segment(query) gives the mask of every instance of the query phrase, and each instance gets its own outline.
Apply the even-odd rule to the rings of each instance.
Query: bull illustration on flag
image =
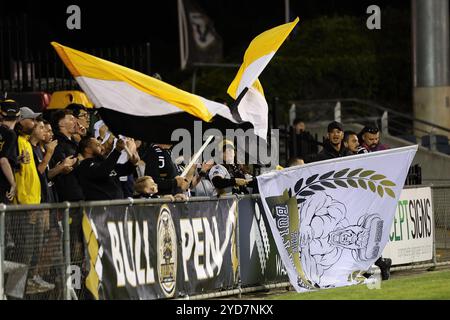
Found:
[[[364,281],[363,273],[378,259],[387,243],[399,196],[403,188],[407,173],[418,147],[412,146],[373,153],[323,161],[269,173],[258,177],[259,188],[265,211],[281,257],[287,270],[291,283],[297,291],[353,285]]]

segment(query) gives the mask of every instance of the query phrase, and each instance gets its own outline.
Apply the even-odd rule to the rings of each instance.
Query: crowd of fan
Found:
[[[99,117],[90,113],[83,105],[71,104],[67,108],[55,111],[45,117],[27,107],[22,107],[12,100],[0,101],[0,186],[1,202],[5,204],[31,204],[122,199],[130,197],[137,198],[147,198],[164,197],[169,199],[182,201],[191,196],[210,196],[252,192],[256,185],[255,181],[243,167],[234,163],[235,151],[233,142],[226,140],[221,141],[220,149],[224,160],[224,164],[216,164],[211,160],[198,166],[194,166],[184,175],[180,175],[184,168],[182,163],[172,161],[170,150],[172,145],[144,142],[121,136],[115,137]],[[31,211],[19,223],[14,215],[7,215],[6,239],[7,243],[7,259],[11,252],[17,255],[17,250],[21,250],[19,262],[31,267],[26,291],[32,293],[40,290],[53,289],[54,285],[44,280],[39,273],[40,258],[49,234],[56,230],[62,234],[60,217],[42,212]],[[73,260],[83,261],[82,210],[70,209],[71,252]],[[19,224],[22,232],[9,232]],[[95,117],[99,118],[92,127],[90,121]]]
[[[299,119],[294,119],[293,128],[291,137],[290,150],[291,157],[288,162],[288,166],[301,164],[360,154],[384,150],[389,148],[387,145],[380,143],[380,130],[375,126],[365,126],[359,133],[349,130],[344,131],[344,127],[340,122],[334,121],[330,122],[327,128],[327,136],[323,143],[318,143],[306,129],[305,123]],[[319,153],[318,148],[319,144],[322,145],[322,149]]]
[[[100,118],[91,126],[92,114],[82,105],[72,104],[45,117],[27,107],[21,107],[13,100],[0,101],[0,202],[7,204],[30,204],[122,199],[130,197],[139,198],[165,197],[172,200],[185,200],[190,196],[210,196],[257,192],[257,184],[245,166],[235,164],[235,147],[232,141],[222,140],[219,149],[224,163],[214,163],[213,159],[192,167],[186,175],[180,175],[184,168],[182,161],[173,161],[170,153],[171,145],[145,142],[121,136],[115,137]],[[317,146],[313,145],[308,154],[302,154],[305,150],[303,143],[312,143],[312,138],[305,130],[304,123],[297,120],[294,124],[295,134],[293,156],[288,166],[366,152],[370,152],[387,148],[379,143],[379,131],[375,128],[366,127],[359,135],[351,131],[344,131],[341,123],[333,122],[328,125],[328,136],[321,151],[317,153]],[[32,232],[16,235],[7,232],[7,249],[21,246],[25,248],[20,262],[35,267],[28,278],[27,291],[53,289],[54,285],[42,279],[38,266],[45,240],[52,231],[61,230],[61,221],[52,215],[30,211],[25,221],[20,223],[32,226]],[[71,210],[71,254],[80,256],[71,259],[83,260],[82,214],[80,210]],[[8,220],[7,224],[15,224],[14,220]]]

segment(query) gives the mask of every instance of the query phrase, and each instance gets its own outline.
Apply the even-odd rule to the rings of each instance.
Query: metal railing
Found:
[[[440,146],[448,145],[448,136],[450,136],[450,129],[425,120],[416,118],[409,114],[400,112],[370,101],[353,98],[346,99],[310,100],[294,101],[290,102],[291,106],[290,115],[290,124],[298,113],[304,121],[310,123],[322,123],[325,127],[328,122],[334,120],[346,123],[357,123],[363,125],[374,125],[380,128],[382,132],[408,141],[414,143],[418,143],[434,151],[438,151],[449,154],[450,148]],[[444,142],[437,141],[437,138],[441,139]],[[440,135],[436,135],[439,131]]]

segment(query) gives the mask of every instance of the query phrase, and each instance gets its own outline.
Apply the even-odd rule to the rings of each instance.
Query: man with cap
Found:
[[[28,157],[28,161],[20,161],[19,169],[15,172],[15,176],[17,187],[17,193],[15,199],[15,203],[20,204],[37,204],[41,203],[41,184],[37,168],[33,154],[33,149],[29,140],[32,132],[35,126],[35,119],[42,113],[36,113],[28,107],[21,107],[19,120],[15,127],[16,132],[18,136],[17,141],[18,153],[25,156],[23,158]],[[51,290],[56,286],[43,280],[39,274],[40,263],[39,263],[44,241],[44,234],[49,216],[48,212],[31,210],[19,216],[21,229],[26,230],[17,241],[17,247],[20,252],[21,262],[29,266],[30,270],[28,274],[27,287],[27,292],[29,293],[41,290]]]
[[[19,154],[29,155],[29,161],[26,163],[21,163],[19,169],[15,174],[17,189],[16,202],[19,204],[39,204],[41,201],[41,188],[40,181],[34,159],[32,146],[29,141],[29,137],[32,132],[35,125],[35,119],[42,113],[36,113],[28,107],[22,107],[20,110],[20,116],[15,128],[18,135],[17,144]]]
[[[323,144],[323,148],[318,154],[315,161],[319,161],[341,157],[345,156],[344,148],[342,145],[342,141],[344,136],[343,127],[341,123],[336,121],[332,121],[328,126],[327,131],[327,138]]]
[[[364,152],[358,152],[361,153],[372,152],[385,150],[390,148],[386,145],[380,143],[380,133],[379,129],[375,126],[365,126],[361,131],[358,136],[360,145],[367,150]]]
[[[209,170],[209,178],[216,189],[218,195],[245,194],[249,193],[247,187],[250,183],[252,187],[256,186],[255,180],[254,180],[243,170],[242,166],[235,163],[235,147],[232,141],[225,139],[218,144],[219,147],[217,163]]]
[[[7,204],[13,200],[16,194],[16,184],[14,175],[14,171],[17,167],[18,163],[17,138],[16,134],[13,129],[20,115],[20,110],[17,104],[14,100],[6,100],[0,102],[0,113],[1,117],[0,128],[0,168],[1,166],[0,175],[0,202]]]

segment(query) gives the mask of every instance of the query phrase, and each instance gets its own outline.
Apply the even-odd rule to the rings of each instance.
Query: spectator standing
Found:
[[[306,124],[300,119],[298,118],[294,120],[291,134],[290,153],[290,158],[296,157],[303,158],[310,154],[316,154],[318,151],[318,143],[314,138],[306,129]]]
[[[217,195],[215,187],[209,179],[208,174],[210,170],[214,165],[214,161],[212,159],[205,162],[198,168],[197,167],[196,173],[193,178],[191,184],[191,189],[192,187],[191,194],[194,196],[215,196]]]
[[[152,143],[143,148],[141,159],[145,162],[145,176],[151,176],[158,186],[158,194],[163,195],[169,194],[174,195],[184,192],[189,189],[189,181],[185,178],[178,175],[177,167],[172,160],[170,151],[171,145],[163,144],[156,144]]]
[[[17,143],[19,152],[29,158],[21,163],[19,169],[15,174],[17,186],[16,204],[39,204],[41,201],[42,190],[41,189],[41,182],[33,153],[32,145],[30,142],[31,135],[36,125],[36,119],[40,114],[35,112],[26,106],[20,109],[20,118],[15,128],[18,135]],[[21,230],[23,232],[17,242],[19,250],[23,250],[21,262],[29,266],[30,270],[28,274],[27,287],[27,294],[36,293],[40,291],[46,291],[54,289],[55,285],[47,282],[43,280],[40,274],[40,265],[39,263],[43,248],[45,232],[49,230],[49,213],[47,209],[42,211],[30,211],[25,213],[25,219],[21,221]]]
[[[240,166],[235,164],[235,149],[233,141],[224,139],[219,144],[220,152],[218,160],[219,162],[223,161],[223,164],[216,163],[209,171],[209,178],[216,189],[218,195],[245,194],[249,193],[247,185],[254,180],[249,179],[250,177],[244,172]]]
[[[12,100],[8,100],[0,102],[0,112],[1,116],[0,131],[0,164],[1,168],[0,173],[0,202],[7,204],[11,202],[14,198],[17,190],[14,172],[18,165],[17,135],[13,129],[15,126],[20,114],[20,110],[16,102]]]
[[[336,121],[333,121],[328,125],[327,130],[327,139],[324,141],[323,148],[317,155],[314,161],[318,161],[342,157],[345,155],[345,151],[342,145],[343,136],[344,136],[343,132],[343,128],[342,124]]]
[[[70,110],[75,118],[76,124],[76,130],[75,128],[76,133],[72,135],[72,138],[78,143],[81,139],[82,137],[86,136],[89,132],[90,120],[90,116],[88,112],[88,109],[81,104],[74,103],[70,103],[66,108],[66,110]]]
[[[364,147],[360,146],[357,133],[353,131],[345,131],[344,133],[344,137],[343,141],[345,149],[345,155],[352,155],[366,153],[368,152]]]
[[[76,122],[74,117],[69,110],[58,110],[53,116],[52,123],[52,127],[54,131],[54,138],[59,142],[55,150],[51,162],[51,166],[54,170],[49,175],[55,183],[59,201],[70,201],[74,202],[84,200],[83,192],[73,171],[77,164],[77,152],[78,144],[72,137],[76,132]]]
[[[18,134],[18,152],[29,158],[27,162],[23,162],[20,164],[20,168],[15,174],[17,189],[16,202],[19,204],[39,204],[41,201],[41,185],[35,162],[33,155],[33,150],[29,140],[30,135],[32,132],[35,125],[35,119],[41,114],[33,112],[29,107],[22,107],[20,110],[20,116],[19,121],[16,125],[16,131]]]
[[[360,142],[364,150],[357,153],[368,152],[374,152],[389,149],[388,146],[380,143],[380,133],[378,128],[374,126],[365,126],[361,131],[359,135]],[[392,260],[388,258],[384,258],[381,256],[374,264],[379,267],[381,272],[382,280],[388,280],[390,277],[390,268],[392,264]]]
[[[55,149],[57,145],[57,140],[51,141],[45,145],[44,149],[42,145],[46,140],[47,131],[42,118],[37,118],[32,132],[29,140],[32,146],[33,150],[33,154],[37,169],[41,184],[41,203],[51,203],[56,202],[53,192],[50,188],[49,184],[48,175],[48,165],[54,153]]]
[[[360,145],[365,148],[368,152],[380,151],[384,150],[389,149],[389,146],[380,143],[380,132],[378,128],[374,126],[365,126],[361,131],[359,134]]]
[[[135,170],[135,166],[139,160],[139,158],[132,157],[130,153],[130,161],[125,164],[116,164],[119,158],[122,150],[127,150],[126,143],[122,138],[118,140],[113,151],[105,158],[103,154],[103,149],[100,141],[92,137],[83,137],[80,142],[79,147],[79,151],[83,158],[80,164],[75,171],[82,187],[87,200],[111,200],[124,198],[122,188],[118,176],[130,174]]]
[[[70,110],[58,110],[53,115],[51,124],[54,134],[54,139],[58,141],[57,145],[50,163],[49,178],[54,182],[57,193],[58,200],[61,202],[66,201],[75,202],[84,200],[84,196],[83,191],[74,172],[74,168],[78,165],[77,152],[78,144],[72,137],[76,132],[76,123],[75,118]],[[71,261],[80,268],[83,266],[84,252],[84,248],[82,226],[82,221],[83,213],[81,208],[74,208],[69,210],[70,220],[70,245]]]

